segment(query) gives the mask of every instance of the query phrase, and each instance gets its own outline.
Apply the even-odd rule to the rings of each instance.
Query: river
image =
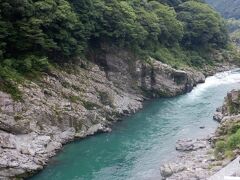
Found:
[[[216,108],[221,105],[228,91],[240,88],[240,70],[219,73],[214,76],[207,78],[205,83],[199,85],[190,93],[176,97],[160,99],[147,103],[143,109],[135,114],[114,125],[112,133],[96,135],[83,140],[77,141],[65,146],[61,152],[55,157],[51,161],[47,167],[41,172],[29,180],[153,180],[160,179],[160,173],[159,168],[161,164],[169,160],[173,161],[177,153],[175,150],[175,142],[180,138],[195,138],[205,136],[215,130],[217,123],[211,119]],[[206,128],[200,129],[201,125]]]

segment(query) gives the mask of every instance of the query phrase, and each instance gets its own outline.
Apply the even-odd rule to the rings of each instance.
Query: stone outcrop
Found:
[[[214,142],[218,140],[222,140],[224,139],[226,135],[231,134],[234,130],[235,129],[239,127],[240,123],[240,91],[238,90],[231,90],[233,91],[229,92],[225,98],[223,106],[217,108],[217,112],[221,117],[219,120],[220,124],[217,129],[213,138]]]
[[[222,116],[219,120],[220,124],[216,130],[214,135],[211,139],[214,145],[217,141],[222,141],[220,140],[226,141],[230,135],[234,133],[238,130],[239,130],[240,124],[240,91],[238,90],[231,90],[233,91],[229,92],[225,98],[223,106],[217,108],[217,112]],[[231,160],[234,160],[233,161],[225,166],[219,171],[210,178],[211,180],[216,179],[223,179],[224,174],[226,176],[234,176],[238,175],[239,177],[239,169],[236,165],[240,166],[239,165],[239,159],[240,158],[235,158],[238,157],[240,153],[239,148],[236,149],[231,151]],[[223,160],[224,161],[226,161],[226,156],[222,153],[218,153],[219,158]]]
[[[217,108],[216,112],[213,117],[214,119],[215,120],[219,122],[224,121],[230,117],[228,116],[234,116],[240,114],[240,91],[236,90],[231,90],[233,91],[229,92],[225,98],[223,106]]]
[[[176,150],[181,151],[193,151],[203,148],[207,147],[207,145],[205,141],[200,140],[196,139],[198,140],[186,139],[180,139],[182,140],[178,140],[176,144]]]
[[[14,179],[14,177],[23,178],[43,168],[51,157],[65,144],[77,138],[81,138],[98,133],[111,131],[111,124],[122,117],[133,113],[142,108],[144,100],[155,97],[168,96],[173,96],[190,91],[197,83],[204,82],[205,78],[203,74],[194,70],[177,70],[167,65],[150,58],[147,62],[137,59],[130,53],[123,50],[109,49],[105,49],[101,55],[93,55],[92,63],[79,60],[74,66],[68,65],[51,70],[51,72],[43,75],[41,79],[37,81],[31,81],[27,80],[18,87],[22,93],[22,100],[18,101],[14,101],[9,94],[0,91],[0,179]]]
[[[171,176],[176,173],[182,172],[182,171],[186,170],[186,166],[182,164],[172,163],[168,163],[170,164],[166,164],[161,167],[160,170],[162,177],[166,178]]]

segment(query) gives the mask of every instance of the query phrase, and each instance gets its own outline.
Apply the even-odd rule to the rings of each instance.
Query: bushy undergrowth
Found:
[[[177,46],[169,48],[165,47],[159,47],[153,52],[147,53],[145,54],[150,54],[150,56],[162,62],[170,65],[174,67],[175,68],[180,68],[188,66],[191,66],[197,68],[201,68],[205,66],[206,65],[211,65],[215,62],[211,60],[210,54],[211,52],[207,50],[202,50],[202,52],[199,48],[198,51],[193,50],[189,50],[176,45]]]
[[[5,59],[0,65],[0,90],[6,92],[10,94],[14,100],[21,100],[21,93],[19,89],[18,88],[18,84],[23,82],[25,78],[34,78],[34,79],[39,76],[42,72],[47,72],[50,68],[50,64],[48,63],[48,59],[44,57],[38,57],[33,55],[29,55],[29,56],[24,57],[20,60],[16,59]]]
[[[233,151],[236,149],[240,148],[240,129],[238,129],[238,130],[231,134],[227,135],[228,136],[224,139],[226,140],[220,140],[216,142],[215,147],[215,155],[220,158],[220,157],[224,157],[231,158],[233,157]]]

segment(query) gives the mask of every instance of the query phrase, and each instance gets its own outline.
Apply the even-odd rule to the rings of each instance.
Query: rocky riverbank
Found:
[[[184,179],[193,180],[205,180],[218,171],[230,162],[229,160],[220,160],[214,157],[214,150],[212,146],[212,141],[211,137],[203,139],[196,139],[198,140],[187,139],[179,140],[176,145],[176,150],[181,151],[174,162],[167,163],[160,167],[161,174],[163,179],[170,180],[186,180]],[[181,147],[180,149],[177,147]]]
[[[234,90],[229,92],[224,102],[223,106],[219,107],[214,115],[213,119],[218,121],[220,123],[214,134],[210,135],[204,139],[190,140],[192,139],[179,140],[176,144],[176,150],[180,152],[177,158],[174,163],[168,163],[163,165],[160,169],[163,179],[172,180],[182,180],[186,179],[191,180],[205,180],[220,170],[224,167],[236,157],[240,154],[239,150],[234,150],[231,157],[227,157],[223,154],[217,152],[216,142],[220,140],[226,140],[226,136],[235,129],[237,130],[239,126],[240,118],[239,111],[240,113],[240,103],[239,99],[240,95],[240,91]],[[231,175],[239,174],[239,172],[233,172]]]
[[[145,100],[158,97],[171,97],[191,91],[196,84],[204,82],[205,78],[203,73],[189,68],[181,70],[177,70],[167,65],[153,59],[146,61],[142,61],[129,52],[124,50],[107,48],[99,54],[92,54],[91,58],[91,64],[79,59],[75,65],[65,65],[52,69],[50,73],[43,75],[42,78],[34,81],[27,80],[18,87],[22,93],[22,99],[19,101],[14,101],[9,94],[0,91],[0,179],[21,179],[29,176],[43,168],[49,160],[65,144],[77,138],[81,138],[98,133],[111,131],[111,124],[123,117],[131,114],[142,108]],[[214,71],[220,71],[229,69],[230,65],[219,65]],[[210,70],[204,70],[205,74]]]
[[[22,101],[14,101],[11,96],[1,91],[0,94],[0,179],[21,179],[30,175],[43,168],[52,156],[65,144],[77,138],[82,138],[100,132],[109,132],[112,123],[142,108],[144,100],[164,96],[169,97],[188,92],[198,83],[204,82],[205,78],[203,74],[195,70],[177,70],[167,65],[153,59],[150,59],[146,62],[135,58],[130,52],[122,50],[110,49],[103,54],[94,56],[91,63],[87,63],[82,60],[78,60],[79,64],[74,66],[67,65],[53,69],[49,74],[43,75],[41,79],[34,81],[27,80],[18,87],[22,93]]]

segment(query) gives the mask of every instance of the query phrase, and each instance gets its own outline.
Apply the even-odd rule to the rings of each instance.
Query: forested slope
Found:
[[[227,35],[225,26],[221,17],[211,8],[206,4],[196,0],[157,0],[153,1],[139,0],[126,0],[124,1],[112,0],[21,0],[0,0],[0,76],[1,90],[8,92],[12,94],[17,94],[17,89],[12,81],[20,82],[22,76],[27,77],[38,74],[40,72],[49,70],[49,62],[60,63],[64,63],[73,62],[76,56],[84,59],[88,59],[90,52],[99,50],[102,44],[124,48],[128,49],[144,59],[150,56],[159,60],[177,67],[182,64],[190,66],[196,66],[200,67],[204,64],[212,63],[208,56],[208,52],[212,49],[226,48],[227,42]]]
[[[240,45],[240,1],[238,0],[206,0],[207,4],[208,3],[218,11],[222,14],[221,15],[227,19],[227,24],[230,34],[231,40],[237,44],[238,45]]]
[[[216,10],[217,10],[226,18],[234,18],[239,19],[240,17],[240,1],[238,0],[206,0],[206,2],[213,6]]]

